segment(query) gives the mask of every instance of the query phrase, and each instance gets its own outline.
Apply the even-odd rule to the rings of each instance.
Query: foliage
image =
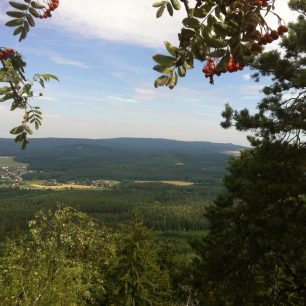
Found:
[[[241,158],[232,161],[230,167],[230,175],[226,177],[225,184],[228,189],[228,194],[218,199],[213,207],[208,210],[207,215],[210,225],[210,234],[202,242],[194,244],[194,248],[198,253],[200,259],[195,262],[194,285],[202,295],[202,300],[209,305],[304,305],[306,270],[306,228],[304,220],[306,213],[306,202],[302,195],[306,189],[306,181],[299,162],[303,160],[304,150],[298,150],[287,145],[273,144],[266,144],[258,148],[243,154]]]
[[[96,225],[87,215],[68,208],[60,208],[55,211],[40,211],[29,224],[29,235],[10,241],[3,245],[3,253],[0,259],[0,274],[1,300],[7,305],[82,305],[94,303],[105,291],[105,283],[104,274],[107,266],[114,253],[114,245],[110,234]]]
[[[259,139],[265,139],[273,142],[276,141],[292,143],[297,143],[299,146],[303,146],[303,138],[305,134],[306,127],[303,118],[305,117],[306,79],[306,71],[305,67],[306,59],[305,53],[306,49],[305,41],[306,31],[306,23],[305,16],[300,15],[298,22],[290,25],[290,31],[288,37],[284,38],[281,44],[285,53],[283,57],[279,51],[272,51],[264,54],[256,59],[253,63],[253,68],[259,70],[252,76],[258,81],[262,75],[272,77],[273,83],[263,88],[263,92],[266,96],[257,106],[259,111],[253,115],[246,109],[239,111],[231,109],[228,105],[223,115],[225,121],[221,124],[225,127],[235,126],[238,130],[245,131],[251,130],[255,132],[255,137],[249,137],[251,143],[255,145]],[[291,1],[291,6],[299,11],[304,11],[303,2]],[[300,4],[297,8],[298,2]]]
[[[16,231],[23,231],[27,229],[27,224],[35,215],[40,209],[54,209],[58,202],[63,202],[83,212],[87,213],[101,222],[116,230],[118,224],[125,224],[130,223],[130,217],[132,210],[137,209],[141,214],[146,226],[161,233],[163,240],[171,240],[177,242],[177,253],[190,252],[190,248],[186,244],[186,240],[196,232],[200,233],[206,230],[207,226],[206,220],[204,217],[205,208],[220,189],[212,190],[211,187],[174,187],[156,184],[148,185],[142,185],[130,183],[123,183],[114,190],[104,191],[86,191],[70,190],[58,191],[20,190],[17,188],[6,189],[0,188],[0,241],[5,239],[6,237],[13,236]]]
[[[120,241],[115,260],[111,265],[108,274],[108,295],[106,299],[106,305],[124,305],[128,306],[163,305],[171,305],[170,300],[171,294],[169,278],[166,272],[160,269],[158,262],[158,255],[156,246],[153,239],[152,233],[144,227],[142,220],[135,215],[133,219],[133,224]]]
[[[166,9],[172,17],[174,10],[181,10],[180,2],[182,3],[187,15],[182,21],[183,27],[178,35],[180,44],[177,47],[168,42],[164,42],[169,55],[156,54],[153,58],[157,64],[153,69],[162,74],[155,82],[155,87],[162,86],[166,86],[171,89],[175,87],[179,77],[185,77],[188,70],[194,67],[194,60],[207,61],[203,69],[206,78],[210,78],[210,84],[214,83],[213,76],[228,72],[234,72],[243,69],[248,62],[251,55],[255,55],[263,51],[263,46],[276,40],[288,30],[281,17],[277,15],[274,9],[275,0],[263,1],[254,0],[250,1],[245,0],[233,1],[224,0],[220,1],[214,0],[203,1],[199,0],[173,0],[169,1],[161,1],[153,4],[157,9],[156,18],[161,17]],[[277,17],[279,25],[278,29],[271,29],[266,20],[267,15]]]
[[[254,61],[253,67],[259,71],[253,75],[255,79],[265,76],[272,77],[272,84],[267,86],[263,90],[265,97],[258,105],[258,112],[252,115],[248,110],[235,111],[228,106],[223,114],[225,118],[224,127],[230,127],[233,123],[238,130],[255,131],[255,136],[249,138],[254,147],[229,163],[229,172],[224,181],[227,193],[216,200],[214,205],[206,212],[209,223],[209,234],[199,242],[194,244],[194,248],[198,254],[190,282],[195,288],[202,305],[305,305],[306,289],[306,227],[305,223],[306,209],[305,193],[306,187],[305,167],[306,163],[305,156],[305,46],[304,39],[306,31],[305,14],[305,6],[303,1],[290,1],[291,7],[302,13],[297,22],[290,25],[289,37],[282,40],[283,54],[274,51],[263,54]]]
[[[0,299],[6,305],[136,305],[171,305],[172,294],[167,267],[163,262],[163,269],[160,264],[162,258],[159,252],[160,248],[155,241],[153,233],[146,228],[138,217],[133,218],[133,224],[118,234],[112,234],[103,227],[99,226],[87,215],[70,208],[59,207],[55,210],[46,210],[38,212],[33,220],[29,222],[29,234],[21,235],[2,244],[0,256]]]
[[[21,142],[24,150],[29,142],[28,137],[33,134],[31,126],[33,124],[36,130],[41,126],[42,114],[39,106],[32,106],[31,100],[37,97],[34,92],[35,85],[39,85],[41,88],[45,88],[45,83],[51,80],[58,80],[57,77],[51,74],[35,74],[31,80],[27,79],[25,75],[25,71],[26,63],[20,53],[10,48],[0,48],[0,59],[2,67],[0,70],[0,82],[5,84],[0,87],[0,102],[11,102],[11,110],[21,109],[23,113],[23,119],[21,124],[10,131],[11,135],[15,135],[15,142]],[[5,24],[10,27],[15,27],[14,35],[20,35],[19,41],[25,39],[31,27],[35,26],[34,18],[38,18],[42,16],[40,10],[49,10],[51,4],[47,7],[39,2],[24,0],[23,3],[19,2],[9,2],[12,10],[7,13],[12,19]],[[52,0],[52,5],[58,6],[58,0]],[[41,92],[38,96],[42,96]]]

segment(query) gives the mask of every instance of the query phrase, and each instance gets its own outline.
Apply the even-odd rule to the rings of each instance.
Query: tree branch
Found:
[[[184,5],[187,13],[188,17],[192,17],[190,11],[189,3],[188,0],[181,0],[181,3],[182,1]]]

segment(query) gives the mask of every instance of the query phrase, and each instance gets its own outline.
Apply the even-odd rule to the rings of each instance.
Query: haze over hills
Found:
[[[56,179],[60,180],[95,179],[102,178],[106,179],[135,180],[184,180],[209,184],[213,184],[222,179],[228,155],[224,152],[240,150],[244,147],[238,145],[195,141],[181,141],[161,139],[135,138],[93,139],[72,139],[44,138],[42,139],[32,139],[28,148],[24,151],[10,139],[0,139],[0,155],[15,156],[16,160],[27,163],[30,168],[38,171],[29,175],[28,179]]]

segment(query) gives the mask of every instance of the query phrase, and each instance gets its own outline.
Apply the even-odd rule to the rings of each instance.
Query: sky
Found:
[[[181,28],[180,23],[184,12],[175,12],[175,17],[165,16],[159,19],[155,18],[155,9],[151,7],[154,0],[123,0],[117,1],[95,0],[61,0],[59,8],[49,20],[38,20],[37,25],[30,33],[25,41],[19,44],[17,38],[12,36],[12,29],[4,27],[6,19],[5,12],[8,5],[8,0],[1,0],[0,7],[1,46],[15,49],[22,53],[28,63],[27,76],[37,73],[51,73],[60,77],[60,82],[53,82],[48,85],[43,97],[34,101],[33,104],[41,106],[44,116],[43,126],[35,133],[35,137],[109,138],[118,137],[142,137],[230,143],[247,145],[246,134],[231,129],[225,130],[220,127],[221,117],[225,102],[238,109],[247,108],[254,110],[262,96],[260,90],[269,80],[257,83],[250,79],[250,71],[246,70],[233,74],[228,74],[216,79],[215,86],[211,86],[201,71],[203,64],[198,61],[195,65],[195,69],[189,71],[186,78],[180,78],[176,89],[161,88],[155,89],[153,85],[155,78],[160,75],[151,69],[155,65],[151,55],[164,52],[163,41],[168,40],[174,44],[178,43],[177,34]],[[11,113],[9,103],[1,103],[0,108],[0,137],[9,137],[9,130],[20,122],[21,114],[15,111]],[[295,16],[289,11],[286,0],[277,0],[276,11],[287,21],[294,20]],[[270,19],[270,25],[277,25],[276,17]]]

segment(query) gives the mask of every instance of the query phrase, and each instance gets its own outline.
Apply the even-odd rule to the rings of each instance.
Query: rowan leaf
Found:
[[[160,7],[159,8],[156,13],[156,18],[160,18],[163,14],[165,9],[165,5],[164,5]]]
[[[180,10],[181,6],[178,0],[170,0],[172,5],[175,10]]]
[[[163,66],[169,67],[175,65],[176,63],[176,58],[159,54],[155,55],[154,54],[153,59],[154,61]]]
[[[5,24],[5,25],[9,27],[15,27],[23,24],[23,19],[14,19],[9,21]]]
[[[165,1],[161,1],[159,2],[155,2],[152,6],[157,8],[158,7],[164,6],[163,5],[167,2]]]
[[[173,16],[174,11],[173,13],[173,8],[171,4],[172,3],[167,2],[167,9],[170,16]]]
[[[14,2],[9,2],[10,5],[15,8],[19,10],[20,10],[24,11],[28,9],[28,5],[20,3]]]
[[[178,48],[172,45],[170,42],[166,41],[164,43],[167,50],[171,55],[175,57],[177,56]]]

